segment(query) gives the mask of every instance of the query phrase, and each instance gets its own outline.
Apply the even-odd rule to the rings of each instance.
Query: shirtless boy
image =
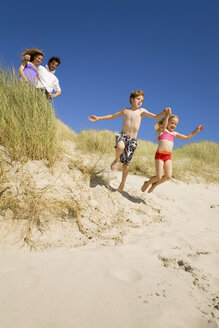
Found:
[[[109,120],[117,118],[123,116],[123,122],[122,131],[116,135],[116,156],[115,160],[111,163],[111,169],[115,170],[119,162],[123,163],[123,171],[122,180],[117,190],[117,191],[122,192],[124,187],[127,176],[128,175],[129,165],[135,150],[137,147],[137,136],[141,123],[143,116],[155,119],[159,119],[166,113],[167,109],[166,107],[160,114],[154,114],[141,107],[144,100],[144,94],[142,90],[131,91],[130,98],[131,108],[124,108],[118,112],[114,114],[103,116],[98,116],[92,115],[88,118],[91,122],[95,122],[101,120]]]

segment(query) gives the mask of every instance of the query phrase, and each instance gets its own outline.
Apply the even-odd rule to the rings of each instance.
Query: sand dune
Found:
[[[24,217],[16,217],[15,209],[9,206],[0,218],[1,229],[0,234],[0,320],[2,328],[68,328],[72,327],[93,328],[214,328],[219,326],[219,254],[218,250],[219,216],[218,185],[210,185],[193,183],[188,184],[174,180],[161,185],[151,194],[141,192],[140,188],[145,178],[129,175],[125,191],[121,194],[115,192],[121,177],[121,172],[117,172],[113,175],[106,171],[91,180],[85,176],[72,163],[72,156],[67,154],[53,170],[49,169],[41,162],[29,162],[21,167],[17,164],[13,163],[5,167],[4,194],[18,200],[17,207],[23,210]],[[25,195],[34,191],[35,203],[39,210],[39,225],[34,227],[27,224],[28,206],[25,207]],[[80,204],[80,213],[77,218],[72,214],[69,204]],[[62,207],[54,207],[62,201]]]

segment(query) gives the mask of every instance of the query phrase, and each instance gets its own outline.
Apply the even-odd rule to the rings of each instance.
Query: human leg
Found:
[[[136,151],[137,145],[137,141],[136,139],[131,137],[126,134],[121,133],[116,136],[117,140],[117,147],[116,158],[112,164],[112,168],[117,165],[119,161],[124,164],[123,165],[123,169],[122,180],[117,191],[122,192],[125,184],[129,169],[129,165],[133,156],[135,149]],[[121,137],[123,138],[121,141]],[[123,141],[122,143],[120,142]]]
[[[164,164],[164,175],[161,179],[156,182],[154,182],[148,192],[149,193],[151,193],[159,184],[163,183],[168,180],[171,179],[172,175],[172,160],[167,160]]]
[[[148,185],[153,184],[161,179],[163,175],[163,171],[164,163],[162,160],[155,159],[156,176],[154,176],[147,181],[146,180],[141,188],[142,192],[146,191],[146,189],[150,186]]]
[[[111,170],[115,170],[120,160],[120,157],[125,147],[125,145],[123,141],[122,140],[118,142],[116,146],[116,157],[114,161],[112,162],[111,166]]]
[[[125,164],[123,164],[123,169],[122,180],[117,190],[118,192],[122,192],[125,184],[126,179],[128,174],[129,168],[129,166]]]

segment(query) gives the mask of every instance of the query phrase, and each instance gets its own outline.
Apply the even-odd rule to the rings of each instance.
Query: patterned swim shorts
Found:
[[[135,138],[131,137],[128,135],[121,132],[116,135],[116,144],[115,149],[117,146],[118,142],[123,141],[125,145],[125,147],[120,157],[120,162],[125,164],[128,165],[129,165],[132,158],[135,150],[137,147],[137,141]]]

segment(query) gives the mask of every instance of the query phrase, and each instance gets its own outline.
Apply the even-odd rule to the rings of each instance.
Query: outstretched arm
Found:
[[[92,122],[95,122],[101,120],[109,120],[117,118],[123,115],[123,110],[120,111],[114,114],[102,116],[98,116],[100,117],[93,115],[89,116],[88,119],[89,120]]]
[[[168,112],[169,114],[171,113],[171,109],[170,107],[166,107],[162,112],[158,114],[154,114],[150,112],[145,109],[144,108],[143,115],[148,117],[150,118],[157,119],[155,120],[159,119]]]
[[[180,133],[175,132],[175,137],[182,140],[189,140],[195,136],[196,134],[204,129],[204,125],[199,125],[193,132],[186,136],[187,135],[178,134]]]

